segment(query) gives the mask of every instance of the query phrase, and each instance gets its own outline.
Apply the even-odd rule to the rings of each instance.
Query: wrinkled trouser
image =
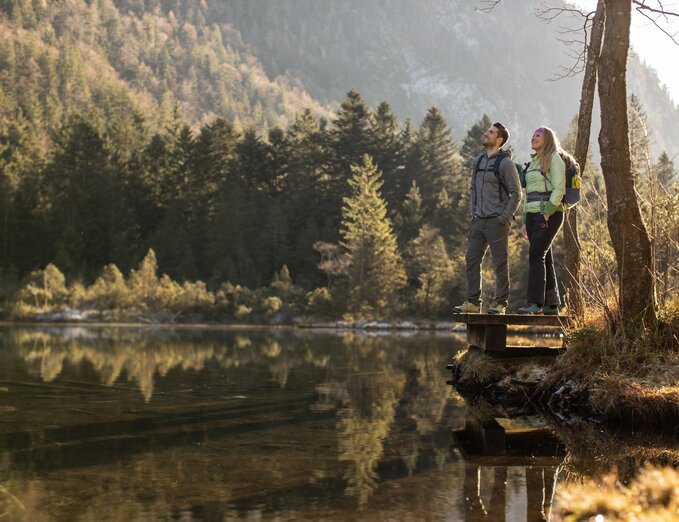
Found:
[[[493,300],[498,303],[507,306],[509,293],[508,250],[508,239],[510,225],[505,225],[496,218],[481,219],[476,217],[471,223],[468,241],[466,259],[467,291],[468,300],[476,305],[480,304],[480,300],[482,284],[482,272],[481,268],[483,259],[489,247],[490,248],[495,276],[495,288]]]
[[[529,269],[527,301],[533,304],[553,306],[560,306],[560,301],[551,247],[554,238],[562,226],[564,217],[562,212],[555,212],[546,222],[542,214],[528,212],[526,216],[526,229],[530,243],[529,252]]]

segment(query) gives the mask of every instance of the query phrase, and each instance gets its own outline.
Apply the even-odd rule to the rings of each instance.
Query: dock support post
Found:
[[[503,324],[479,324],[467,323],[467,339],[469,344],[483,350],[498,352],[507,350],[507,325]]]

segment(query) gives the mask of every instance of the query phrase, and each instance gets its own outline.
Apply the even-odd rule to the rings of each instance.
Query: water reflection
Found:
[[[11,520],[347,520],[532,520],[547,513],[558,455],[537,455],[529,432],[547,433],[539,426],[493,418],[484,420],[447,386],[446,365],[461,343],[451,336],[376,337],[290,332],[181,330],[87,329],[19,329],[0,331],[0,514]]]

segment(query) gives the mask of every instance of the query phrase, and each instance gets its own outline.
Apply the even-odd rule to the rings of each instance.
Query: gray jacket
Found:
[[[485,152],[474,160],[472,167],[472,172],[470,188],[470,210],[472,218],[488,218],[497,217],[499,221],[507,225],[511,222],[521,203],[522,195],[518,173],[516,168],[511,158],[511,154],[499,153],[494,154],[488,157]],[[501,161],[499,171],[500,176],[509,194],[498,184],[498,180],[494,172],[495,164],[497,160]],[[478,163],[479,169],[475,170]]]

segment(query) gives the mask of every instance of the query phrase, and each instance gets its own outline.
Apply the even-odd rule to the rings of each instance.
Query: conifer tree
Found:
[[[405,286],[406,278],[402,259],[399,253],[391,222],[387,216],[386,204],[380,194],[381,177],[370,157],[365,155],[360,166],[352,166],[353,177],[349,180],[351,196],[344,199],[341,230],[343,240],[341,245],[347,250],[349,261],[348,276],[350,287],[351,305],[354,310],[359,311],[367,307],[380,310],[387,306],[397,290]]]
[[[422,198],[417,183],[413,181],[404,201],[400,212],[396,217],[395,221],[399,235],[400,244],[404,245],[416,237],[422,225],[425,212],[423,205]]]
[[[351,174],[350,166],[360,164],[363,154],[369,153],[372,139],[371,133],[372,117],[372,112],[361,96],[356,90],[352,89],[347,95],[347,99],[342,103],[333,124],[334,128],[332,132],[334,159],[341,187],[345,187],[345,181]]]
[[[668,191],[671,187],[673,182],[677,181],[677,173],[675,169],[673,161],[669,158],[668,154],[664,150],[655,166],[657,174],[657,178],[661,185]]]
[[[447,253],[445,245],[438,230],[428,225],[424,225],[416,238],[412,240],[408,246],[409,266],[414,277],[418,282],[418,288],[414,298],[418,308],[426,316],[433,312],[439,312],[446,308],[450,296],[447,291],[450,286],[454,276],[454,268],[453,263]]]
[[[404,157],[404,149],[397,119],[388,103],[383,101],[378,107],[374,116],[371,127],[372,141],[370,153],[374,160],[378,169],[382,172],[383,182],[382,194],[388,206],[389,211],[393,213],[400,205],[408,188],[405,178]]]
[[[463,164],[462,169],[471,169],[474,160],[483,150],[482,139],[485,132],[492,124],[492,122],[486,113],[480,120],[470,128],[463,142],[460,152]]]
[[[632,162],[632,171],[637,188],[643,196],[649,196],[647,191],[651,166],[650,157],[650,136],[647,121],[647,116],[642,104],[638,97],[633,94],[629,97],[628,104],[628,118],[631,158]]]
[[[418,166],[415,179],[422,195],[423,201],[429,212],[428,221],[438,229],[446,239],[459,238],[466,223],[468,190],[467,177],[463,175],[459,159],[458,148],[453,139],[445,119],[437,107],[431,107],[417,132],[416,154]]]

